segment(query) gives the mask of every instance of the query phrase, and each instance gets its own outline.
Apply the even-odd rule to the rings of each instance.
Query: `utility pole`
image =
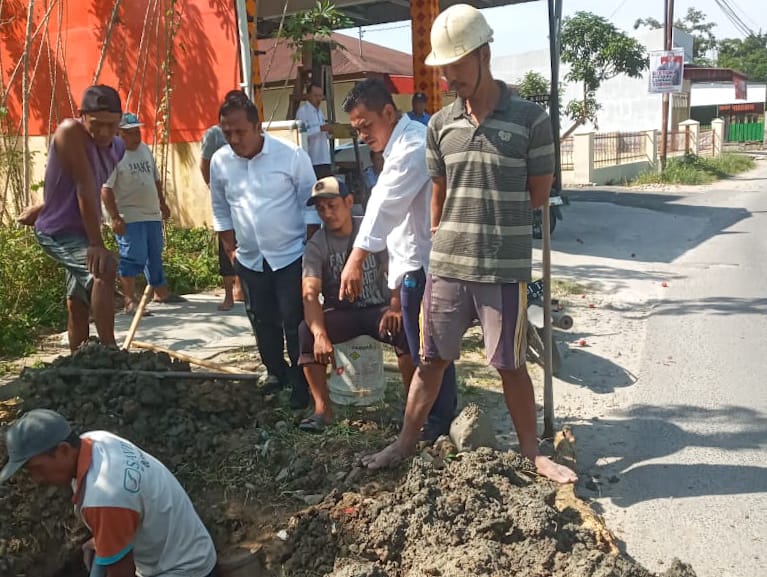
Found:
[[[660,168],[661,172],[665,170],[667,157],[668,134],[670,94],[666,92],[662,96],[662,121],[660,151]],[[664,0],[664,50],[669,51],[673,49],[673,29],[674,7],[674,0]]]

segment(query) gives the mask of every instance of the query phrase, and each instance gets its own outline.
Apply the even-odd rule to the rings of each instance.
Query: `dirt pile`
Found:
[[[78,431],[108,430],[129,439],[164,462],[182,481],[212,532],[223,546],[242,521],[237,510],[223,511],[219,492],[242,484],[241,478],[258,478],[251,472],[256,466],[252,454],[262,441],[262,428],[274,423],[275,413],[251,385],[233,381],[204,381],[181,378],[156,378],[147,372],[189,371],[188,365],[172,360],[166,355],[149,352],[130,353],[89,344],[72,357],[64,357],[41,369],[28,370],[20,378],[20,404],[5,404],[0,420],[7,424],[20,412],[35,408],[51,408],[64,414]],[[0,576],[48,575],[68,558],[85,536],[84,530],[72,514],[71,492],[66,489],[36,487],[21,473],[0,489],[0,515],[4,520],[0,526]],[[221,469],[238,462],[239,473],[227,476]],[[204,498],[211,486],[217,490],[209,499]],[[237,458],[245,450],[251,456],[246,460]],[[0,448],[0,463],[6,459],[4,448]],[[104,374],[107,369],[121,372]]]
[[[160,353],[126,353],[90,344],[74,355],[20,376],[21,402],[0,404],[0,429],[22,411],[40,407],[51,408],[64,414],[80,432],[103,429],[126,437],[167,464],[187,490],[221,553],[247,552],[242,574],[248,577],[374,577],[504,575],[570,577],[649,577],[650,572],[613,552],[614,546],[599,523],[585,517],[579,500],[563,500],[555,485],[537,480],[530,463],[513,454],[485,448],[457,455],[453,443],[445,436],[408,466],[390,473],[369,473],[355,464],[359,452],[379,448],[393,435],[389,414],[362,409],[359,420],[342,419],[323,435],[305,435],[294,428],[294,416],[249,383],[157,376],[150,373],[187,372],[190,368]],[[71,560],[87,534],[72,514],[69,490],[34,487],[22,473],[0,489],[0,577],[49,577]],[[694,572],[677,563],[664,577],[694,577]],[[0,445],[0,462],[6,458]]]
[[[292,520],[282,561],[286,574],[298,577],[325,575],[332,577],[400,577],[420,575],[447,577],[519,575],[534,577],[651,577],[651,573],[631,560],[611,552],[612,545],[599,530],[588,525],[578,509],[568,506],[557,508],[557,486],[536,479],[529,462],[512,453],[500,453],[488,448],[482,448],[446,462],[430,454],[415,459],[405,478],[394,490],[367,496],[363,493],[337,494],[320,506],[303,513]],[[695,577],[692,569],[676,561],[663,577]]]

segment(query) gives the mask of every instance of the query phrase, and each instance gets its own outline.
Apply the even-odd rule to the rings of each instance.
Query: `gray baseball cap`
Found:
[[[52,449],[65,440],[70,436],[72,429],[66,418],[54,411],[46,409],[35,409],[27,412],[14,422],[7,431],[5,437],[8,460],[0,473],[0,483],[4,483],[20,469],[24,466],[29,459]]]

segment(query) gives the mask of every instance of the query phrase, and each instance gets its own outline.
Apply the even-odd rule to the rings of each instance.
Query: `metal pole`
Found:
[[[667,158],[668,130],[669,118],[670,96],[667,92],[662,95],[662,121],[660,151],[660,171],[665,169]],[[672,49],[673,45],[673,26],[674,0],[664,0],[664,50],[668,51]]]
[[[554,407],[552,361],[551,288],[551,258],[550,213],[548,199],[542,208],[543,268],[544,294],[543,293],[544,323],[543,346],[544,344],[544,438],[554,438]],[[554,187],[559,191],[561,186],[559,107],[559,65],[562,0],[548,0],[551,77],[551,92],[549,109],[554,137],[555,169]]]
[[[242,75],[241,87],[249,98],[253,101],[253,95],[252,60],[253,56],[251,49],[250,37],[248,27],[248,18],[246,4],[245,0],[236,0],[235,4],[237,21]]]

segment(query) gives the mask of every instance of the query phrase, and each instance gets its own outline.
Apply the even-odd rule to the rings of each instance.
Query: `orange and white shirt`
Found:
[[[141,577],[205,577],[212,572],[216,563],[215,549],[211,538],[196,512],[187,494],[172,473],[159,461],[130,442],[105,431],[83,433],[76,480],[73,484],[75,508],[93,535],[96,553],[95,564],[104,566],[113,565],[132,551],[137,575]]]

